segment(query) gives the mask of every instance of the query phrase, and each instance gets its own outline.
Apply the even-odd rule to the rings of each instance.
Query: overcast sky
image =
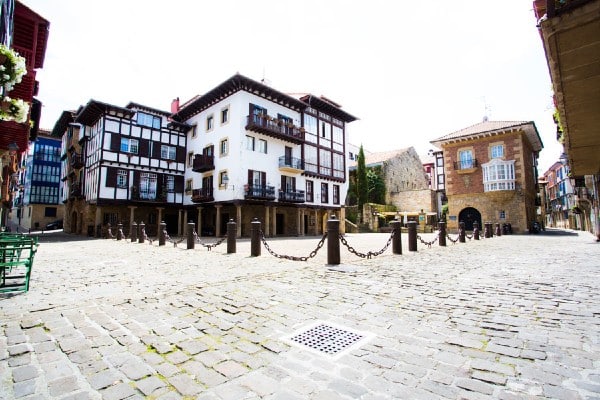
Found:
[[[539,169],[542,174],[560,155],[561,147],[555,140],[555,126],[552,121],[552,89],[545,57],[530,0],[481,1],[475,0],[384,1],[326,0],[224,0],[202,1],[170,0],[20,0],[51,23],[44,69],[38,71],[39,98],[44,104],[41,127],[52,128],[62,110],[75,109],[91,98],[122,106],[132,101],[168,111],[172,98],[179,97],[183,101],[212,89],[237,72],[256,80],[267,79],[273,88],[285,92],[308,92],[330,98],[361,119],[349,125],[350,142],[374,152],[414,146],[420,154],[426,154],[431,140],[479,122],[487,114],[490,120],[534,121],[544,144]]]

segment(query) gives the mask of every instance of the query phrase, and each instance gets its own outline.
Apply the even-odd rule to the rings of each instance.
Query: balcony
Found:
[[[473,159],[471,160],[456,161],[453,163],[454,169],[455,170],[471,170],[476,169],[479,165],[477,159]]]
[[[70,164],[72,168],[79,169],[83,167],[84,167],[84,159],[81,153],[73,153],[71,156]]]
[[[192,169],[195,172],[203,172],[210,171],[215,169],[214,160],[214,156],[212,155],[197,154],[194,157]]]
[[[303,191],[279,191],[279,202],[298,203],[304,203],[305,201],[305,192]]]
[[[140,190],[140,188],[136,186],[131,186],[131,192],[130,196],[131,200],[135,201],[152,202],[161,202],[161,203],[166,201],[166,192],[159,193],[155,190]]]
[[[247,130],[252,131],[297,144],[302,144],[304,140],[304,131],[292,124],[286,124],[282,121],[267,115],[262,114],[260,115],[251,115],[247,116],[247,124],[245,128]]]
[[[302,160],[297,158],[285,156],[281,156],[279,159],[279,170],[285,172],[295,173],[299,173],[303,172],[303,164]]]
[[[245,199],[270,200],[275,200],[275,186],[247,185],[245,188]]]
[[[210,202],[214,201],[213,191],[213,187],[205,187],[203,188],[197,189],[193,189],[192,192],[192,196],[191,198],[192,202],[197,203],[201,203]]]

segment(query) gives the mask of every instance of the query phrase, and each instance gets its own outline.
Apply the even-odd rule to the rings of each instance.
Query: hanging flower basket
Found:
[[[26,66],[26,60],[12,49],[4,45],[0,45],[0,85],[4,87],[6,92],[13,89],[14,85],[21,82],[23,76],[27,73]]]
[[[2,99],[0,106],[0,120],[9,121],[14,121],[18,123],[24,123],[28,121],[29,104],[21,99],[13,99],[7,96]]]

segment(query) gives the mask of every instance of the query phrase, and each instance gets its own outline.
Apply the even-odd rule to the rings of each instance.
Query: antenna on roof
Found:
[[[484,103],[484,113],[483,122],[488,122],[491,115],[491,108],[488,104],[486,100],[485,96],[483,96],[482,99]]]

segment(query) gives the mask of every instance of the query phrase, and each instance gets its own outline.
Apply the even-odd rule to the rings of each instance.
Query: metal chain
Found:
[[[380,255],[386,251],[389,246],[392,242],[396,229],[392,230],[392,231],[388,240],[384,247],[380,251],[374,252],[370,251],[366,253],[361,253],[357,251],[351,246],[348,243],[345,237],[341,233],[339,236],[340,240],[347,248],[351,253],[361,258],[371,259],[372,257]]]
[[[474,235],[469,235],[465,234],[465,237],[470,240],[473,239]]]
[[[432,245],[436,243],[439,238],[440,232],[441,231],[437,231],[437,233],[434,239],[433,240],[428,242],[422,239],[420,235],[417,235],[417,239],[419,239],[420,240],[422,244],[427,245],[430,249]]]
[[[204,247],[209,251],[211,251],[213,247],[216,247],[224,242],[227,238],[227,236],[224,236],[216,242],[211,244],[203,243],[202,242],[197,234],[197,233],[194,229],[193,233],[194,239],[195,237],[195,242],[198,243]]]
[[[446,234],[447,239],[451,241],[454,245],[455,244],[458,242],[459,238],[457,235],[456,239],[452,239],[449,235],[450,234]]]
[[[164,228],[163,233],[165,237],[165,240],[170,242],[173,243],[174,247],[177,247],[177,245],[185,240],[185,237],[177,241],[173,239],[171,239],[166,229],[165,230]]]
[[[295,261],[306,261],[311,258],[315,257],[318,251],[323,247],[325,240],[327,236],[327,232],[324,233],[321,239],[318,243],[315,249],[307,256],[300,257],[278,254],[273,251],[268,244],[262,230],[259,230],[260,237],[262,241],[264,246],[270,254],[277,258],[290,260]]]

